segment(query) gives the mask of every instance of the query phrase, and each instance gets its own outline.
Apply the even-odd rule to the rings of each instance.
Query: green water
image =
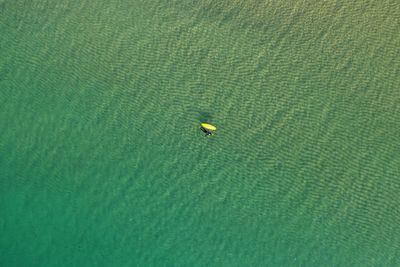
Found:
[[[0,266],[400,266],[400,223],[400,5],[398,1],[277,1],[237,0],[170,1],[0,0]],[[215,136],[204,138],[198,128],[200,120],[216,124],[219,130]]]

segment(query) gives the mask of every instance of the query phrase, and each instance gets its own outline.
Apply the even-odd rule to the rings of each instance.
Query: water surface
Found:
[[[2,266],[398,266],[400,242],[399,213],[400,167],[400,93],[400,5],[395,1],[323,1],[141,1],[112,0],[105,2],[82,1],[4,0],[0,2],[0,214],[0,262]],[[200,120],[216,124],[219,130],[215,136],[206,139],[197,128]]]

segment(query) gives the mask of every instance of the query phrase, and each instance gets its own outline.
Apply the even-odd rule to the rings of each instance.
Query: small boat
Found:
[[[213,131],[217,130],[216,126],[206,123],[201,123],[201,127],[207,130]]]
[[[215,131],[217,130],[216,126],[212,125],[208,123],[201,123],[200,129],[206,134],[206,136],[212,135],[214,130]]]

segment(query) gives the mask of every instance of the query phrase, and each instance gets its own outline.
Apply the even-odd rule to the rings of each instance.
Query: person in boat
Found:
[[[212,132],[208,130],[201,126],[200,125],[200,129],[205,133],[205,136],[208,136],[214,134]]]

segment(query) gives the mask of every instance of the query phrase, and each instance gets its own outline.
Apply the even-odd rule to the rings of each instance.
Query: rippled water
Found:
[[[395,1],[243,1],[92,1],[0,0],[0,266],[400,266],[399,192],[400,188],[400,49],[400,4]],[[197,127],[200,121],[208,121],[218,126],[217,135],[205,139]]]

